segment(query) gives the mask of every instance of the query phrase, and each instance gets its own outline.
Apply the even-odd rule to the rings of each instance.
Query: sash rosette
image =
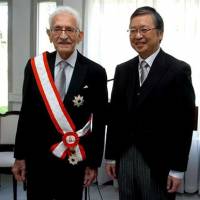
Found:
[[[69,162],[74,165],[75,164],[76,164],[80,161],[85,160],[86,157],[85,152],[83,146],[79,144],[79,138],[85,135],[90,131],[91,123],[91,118],[84,127],[80,130],[76,132],[65,132],[67,133],[63,134],[62,141],[58,143],[53,145],[51,148],[52,153],[56,156],[64,160],[67,155],[69,158]]]
[[[89,133],[91,126],[92,116],[83,128],[77,131],[75,126],[64,105],[57,89],[54,82],[49,68],[46,53],[45,51],[43,54],[31,59],[31,63],[34,75],[40,92],[46,107],[51,119],[55,126],[57,130],[62,136],[62,141],[51,146],[51,150],[52,154],[64,160],[67,155],[69,158],[69,162],[74,165],[86,158],[85,151],[82,145],[79,144],[79,138]]]

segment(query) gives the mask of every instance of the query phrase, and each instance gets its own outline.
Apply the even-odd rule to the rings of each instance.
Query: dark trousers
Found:
[[[27,200],[82,200],[83,184],[84,172],[85,168],[82,163],[74,166],[69,164],[65,161],[58,160],[57,158],[52,158],[54,159],[39,161],[37,162],[31,159],[28,163],[27,180]]]
[[[170,194],[164,189],[162,188],[166,188],[166,185],[162,186],[158,183],[152,175],[150,169],[144,160],[142,156],[138,150],[133,146],[131,146],[129,150],[121,157],[119,165],[118,184],[119,182],[119,199],[122,200],[175,200],[175,194]]]

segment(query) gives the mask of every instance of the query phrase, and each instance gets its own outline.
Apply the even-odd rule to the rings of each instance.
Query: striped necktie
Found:
[[[55,84],[59,92],[62,99],[64,99],[66,91],[66,81],[65,68],[66,68],[68,64],[65,61],[61,61],[59,65],[59,68],[57,74],[55,78]]]
[[[148,70],[149,65],[148,64],[144,59],[142,62],[141,60],[140,67],[141,72],[140,77],[140,84],[141,86],[147,77],[149,71]]]

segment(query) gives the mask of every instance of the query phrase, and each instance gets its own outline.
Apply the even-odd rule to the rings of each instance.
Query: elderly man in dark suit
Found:
[[[90,185],[97,175],[97,169],[101,164],[103,152],[105,124],[105,112],[107,105],[107,79],[105,69],[98,64],[88,59],[79,53],[76,49],[77,44],[83,39],[83,33],[80,29],[80,20],[77,12],[73,9],[69,7],[59,7],[51,14],[49,19],[50,25],[49,36],[55,47],[56,51],[51,53],[46,52],[29,60],[25,69],[25,75],[23,89],[23,100],[19,120],[16,138],[15,151],[15,156],[16,160],[12,170],[15,176],[18,181],[27,181],[27,192],[28,200],[35,200],[39,199],[48,200],[81,200],[83,187]]]
[[[194,120],[195,96],[191,80],[191,70],[188,64],[166,53],[160,48],[160,44],[163,37],[164,25],[162,18],[154,8],[146,6],[137,9],[131,16],[129,29],[131,46],[136,50],[139,55],[132,59],[117,66],[115,74],[111,100],[110,113],[110,120],[108,126],[106,152],[105,156],[107,160],[106,169],[109,175],[114,178],[118,177],[120,200],[170,200],[175,199],[175,195],[187,166],[188,158],[191,142]]]

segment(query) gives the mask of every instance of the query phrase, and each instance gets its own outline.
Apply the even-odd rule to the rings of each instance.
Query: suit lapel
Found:
[[[151,92],[154,87],[159,84],[159,82],[162,78],[168,69],[168,66],[166,65],[165,58],[165,53],[161,50],[155,59],[151,67],[151,69],[149,73],[147,78],[143,84],[140,91],[140,97],[138,101],[137,102],[137,107],[141,105],[141,104],[145,99]]]
[[[78,52],[77,59],[74,70],[70,83],[67,94],[66,95],[64,101],[69,100],[70,102],[70,98],[68,97],[73,97],[78,94],[76,93],[78,92],[81,85],[84,80],[86,73],[87,66],[82,63],[82,59],[83,59],[82,55],[79,53]],[[55,63],[56,55],[56,51],[52,53],[47,53],[48,62],[53,79],[54,79],[54,73]]]
[[[126,80],[128,84],[127,85],[127,89],[126,98],[128,102],[127,101],[128,109],[128,110],[132,110],[131,109],[133,105],[133,100],[136,94],[137,90],[138,79],[139,77],[138,72],[138,68],[139,58],[137,57],[133,59],[129,62],[129,67],[127,69],[128,76],[127,80]]]
[[[82,82],[84,81],[86,73],[87,66],[82,63],[82,57],[78,52],[77,59],[74,70],[69,86],[67,94],[65,97],[65,101],[68,100],[66,101],[70,100],[70,97],[73,97],[77,95],[79,90],[80,90],[81,85],[82,87]]]

